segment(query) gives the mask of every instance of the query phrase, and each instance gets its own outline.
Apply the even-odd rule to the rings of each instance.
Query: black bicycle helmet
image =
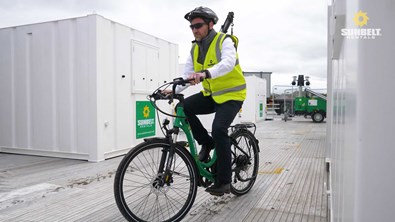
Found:
[[[197,17],[202,18],[208,20],[212,20],[215,25],[218,21],[218,18],[215,12],[209,8],[207,7],[200,6],[187,13],[184,17],[184,18],[190,22],[195,18]]]

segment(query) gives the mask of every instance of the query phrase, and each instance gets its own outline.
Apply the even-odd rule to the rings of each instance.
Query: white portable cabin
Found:
[[[140,101],[147,101],[145,97],[160,85],[176,76],[178,68],[178,45],[169,42],[109,20],[99,15],[94,14],[82,17],[0,29],[0,152],[40,155],[100,161],[126,152],[132,147],[142,141],[143,135],[138,136],[136,117],[142,113],[153,123],[157,122],[153,116],[153,109],[142,102],[144,110],[137,106]],[[159,127],[154,125],[154,132],[146,135],[154,135],[159,133]]]
[[[246,76],[247,91],[247,95],[246,99],[243,104],[242,110],[239,115],[239,121],[243,123],[244,122],[249,122],[256,123],[262,121],[266,119],[266,108],[267,88],[266,79],[260,78],[256,76]]]

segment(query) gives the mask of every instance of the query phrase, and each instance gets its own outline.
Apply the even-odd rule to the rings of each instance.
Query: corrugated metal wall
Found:
[[[86,158],[89,147],[95,147],[94,126],[96,115],[95,109],[96,103],[96,80],[94,67],[95,63],[94,51],[96,42],[91,40],[90,36],[94,36],[95,28],[89,25],[89,18],[77,18],[73,19],[9,28],[0,30],[2,51],[0,56],[4,62],[0,67],[1,75],[6,77],[0,83],[3,90],[2,95],[1,130],[1,146],[13,149],[20,148],[21,152],[32,153],[34,149],[39,154],[49,151],[71,153],[76,157]]]

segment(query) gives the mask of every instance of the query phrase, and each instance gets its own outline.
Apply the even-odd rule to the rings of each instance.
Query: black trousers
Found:
[[[184,111],[190,124],[194,138],[201,145],[208,144],[214,141],[217,155],[217,171],[216,182],[220,184],[226,184],[231,182],[231,146],[230,139],[228,135],[228,129],[241,107],[243,102],[241,101],[229,101],[222,104],[218,104],[213,100],[211,96],[205,96],[200,92],[185,99],[184,104]],[[212,138],[208,133],[196,115],[203,114],[210,114],[215,113],[214,120],[212,124]]]

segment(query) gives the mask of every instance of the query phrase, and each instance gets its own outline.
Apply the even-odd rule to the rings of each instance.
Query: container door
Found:
[[[131,51],[131,57],[132,61],[131,65],[132,81],[132,91],[134,92],[139,91],[143,91],[150,92],[156,89],[157,83],[157,78],[159,59],[159,51],[157,47],[140,42],[136,41],[132,41]]]

